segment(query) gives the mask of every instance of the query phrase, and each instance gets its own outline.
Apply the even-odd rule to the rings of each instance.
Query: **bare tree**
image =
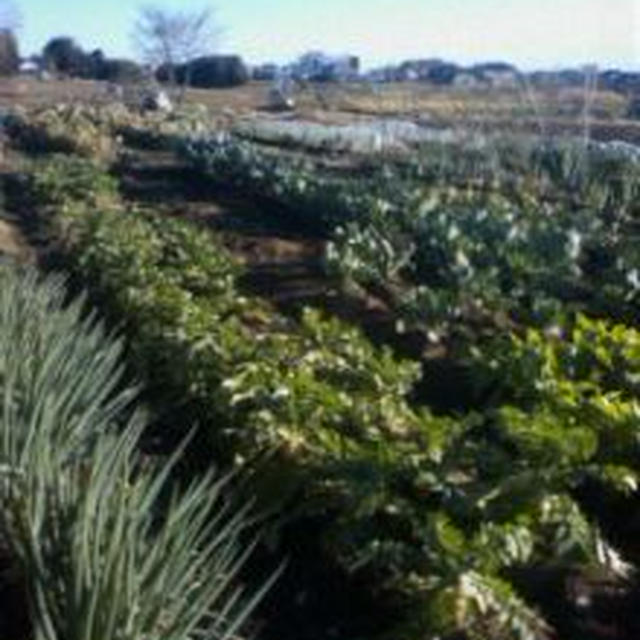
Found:
[[[182,84],[181,98],[189,79],[188,63],[191,59],[211,53],[215,47],[221,32],[214,22],[212,9],[208,8],[192,11],[173,10],[155,5],[141,7],[134,31],[134,41],[144,61],[156,69],[160,67],[166,68],[170,84],[174,87],[178,84]],[[185,72],[179,83],[176,72],[178,65],[186,65]]]

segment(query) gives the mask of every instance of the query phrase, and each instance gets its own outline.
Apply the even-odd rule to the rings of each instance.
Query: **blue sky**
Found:
[[[217,20],[225,30],[217,49],[241,54],[250,62],[285,61],[309,49],[318,48],[334,53],[352,52],[361,55],[365,67],[412,57],[443,57],[465,63],[482,60],[505,59],[527,68],[550,67],[594,62],[602,66],[619,66],[640,70],[640,0],[318,0],[219,0],[214,4]],[[102,47],[108,55],[135,55],[131,40],[131,27],[142,0],[14,0],[22,14],[21,42],[24,53],[38,51],[51,35],[71,34],[86,48]],[[208,3],[195,0],[169,0],[160,4],[182,8],[201,7]]]

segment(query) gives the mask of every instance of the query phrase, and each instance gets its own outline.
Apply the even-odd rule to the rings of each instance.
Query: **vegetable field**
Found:
[[[352,128],[242,122],[223,131],[200,111],[161,119],[106,107],[60,108],[9,114],[3,124],[14,148],[16,171],[4,181],[6,202],[39,239],[42,267],[66,272],[71,292],[87,291],[87,301],[122,338],[122,374],[129,384],[139,384],[149,420],[119,430],[135,458],[139,439],[171,462],[172,474],[195,483],[182,502],[168,508],[166,550],[181,542],[172,514],[200,524],[186,527],[187,544],[203,551],[195,586],[233,570],[220,593],[196,589],[190,606],[157,605],[148,616],[172,612],[177,635],[161,636],[137,626],[126,638],[169,637],[231,637],[240,630],[268,639],[519,640],[635,639],[640,632],[635,569],[640,562],[638,481],[640,453],[640,154],[631,146],[519,135],[451,136],[399,126],[366,132]],[[224,510],[210,529],[196,503],[217,504],[220,488],[212,481],[211,470],[230,474],[239,516]],[[142,473],[139,501],[131,509],[163,509],[161,491]],[[89,461],[104,455],[102,436],[89,445],[74,435],[64,447],[90,447]],[[217,526],[230,541],[219,557],[210,540]],[[17,545],[18,564],[30,573],[33,550]],[[40,568],[33,594],[49,591]],[[229,623],[225,603],[211,596],[226,597],[239,623]],[[0,541],[17,526],[0,518]],[[175,572],[189,561],[176,551]],[[37,636],[67,640],[69,631]],[[0,390],[11,370],[2,364]],[[140,601],[154,599],[140,588]]]

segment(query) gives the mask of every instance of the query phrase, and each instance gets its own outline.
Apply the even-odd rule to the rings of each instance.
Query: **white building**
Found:
[[[19,70],[20,74],[27,75],[37,75],[40,70],[40,65],[34,61],[28,59],[24,60],[20,63]]]

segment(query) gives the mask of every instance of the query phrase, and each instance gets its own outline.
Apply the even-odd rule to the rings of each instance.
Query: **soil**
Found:
[[[0,256],[9,258],[21,263],[28,263],[32,264],[35,260],[35,255],[33,250],[26,242],[19,228],[15,223],[0,219]]]
[[[11,260],[23,264],[34,264],[36,260],[36,252],[25,235],[23,225],[24,221],[20,219],[20,215],[8,210],[11,208],[7,197],[7,185],[21,161],[19,155],[7,148],[0,134],[0,260]]]

